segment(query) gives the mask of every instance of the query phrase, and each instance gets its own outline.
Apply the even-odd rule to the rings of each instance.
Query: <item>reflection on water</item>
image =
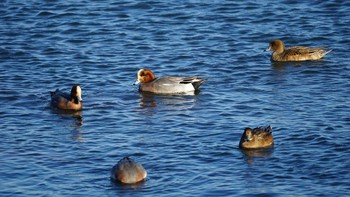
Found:
[[[80,119],[75,119],[75,124],[73,126],[72,135],[72,139],[79,142],[84,142],[83,133],[83,131],[81,127],[82,125],[82,119],[78,118]]]
[[[150,108],[161,107],[167,109],[180,109],[184,110],[185,109],[189,109],[193,107],[196,101],[196,96],[199,92],[191,92],[182,94],[174,95],[165,95],[142,92],[140,94],[140,107],[143,108]]]
[[[272,62],[271,64],[274,69],[279,70],[286,70],[286,67],[291,66],[301,66],[302,64],[302,62]]]
[[[131,184],[127,184],[112,180],[113,179],[110,179],[111,185],[112,186],[114,190],[118,191],[127,189],[131,189],[135,190],[138,189],[146,184],[146,180],[145,179],[139,182]]]
[[[83,120],[82,111],[63,110],[56,109],[52,109],[52,111],[64,120],[66,120],[68,121],[66,125],[67,126],[73,129],[71,133],[72,135],[72,139],[79,142],[83,142],[84,140],[82,133],[83,133],[82,128],[83,124]]]
[[[249,164],[250,163],[254,161],[254,158],[259,157],[265,157],[269,156],[273,153],[273,149],[274,149],[272,146],[271,148],[259,149],[241,149],[241,152],[246,156],[246,160]]]
[[[307,66],[319,66],[324,65],[324,59],[319,59],[321,60],[307,61],[294,61],[276,62],[272,61],[271,64],[272,67],[277,70],[286,70],[288,66],[292,66],[297,67],[306,65]]]
[[[150,93],[140,93],[140,104],[141,108],[149,108],[156,107],[157,105],[156,101],[155,100],[155,95]]]
[[[82,111],[63,110],[53,109],[53,112],[58,115],[62,118],[65,119],[69,119],[73,118],[74,122],[75,125],[80,127],[81,126],[83,125],[83,120]]]

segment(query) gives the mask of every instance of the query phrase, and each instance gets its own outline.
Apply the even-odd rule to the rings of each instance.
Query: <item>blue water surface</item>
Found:
[[[350,43],[350,1],[275,1],[269,0],[225,1],[221,0],[209,1],[196,0],[140,1],[132,0],[114,1],[70,0],[66,1],[44,0],[5,0],[0,2],[0,188],[0,196],[350,196],[350,63],[349,59]],[[137,86],[132,85],[140,68],[151,68],[156,76],[173,75],[185,76],[200,75],[207,79],[197,95],[152,95],[139,93]],[[287,46],[327,46],[334,50],[322,60],[318,61],[275,63],[270,61],[270,52],[264,52],[271,39],[282,39]],[[121,185],[110,180],[110,170],[123,156],[129,156],[143,164],[149,174],[145,183],[134,185]],[[238,148],[239,139],[245,127],[254,127],[272,125],[275,142],[274,148],[263,152],[246,153]],[[49,106],[49,92],[59,88],[68,92],[73,84],[80,84],[83,90],[84,108],[82,112],[68,113],[55,110]]]

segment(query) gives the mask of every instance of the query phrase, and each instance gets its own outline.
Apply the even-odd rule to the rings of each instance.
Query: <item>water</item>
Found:
[[[348,196],[350,192],[350,144],[350,69],[349,62],[350,40],[350,3],[346,1],[198,1],[113,1],[109,0],[99,1],[56,1],[48,0],[32,1],[4,1],[0,2],[0,118],[0,166],[0,196],[214,196]],[[154,70],[156,75],[201,75],[208,80],[197,95],[162,96],[140,94],[133,84],[138,70],[145,67]],[[271,39],[282,39],[287,45],[328,46],[334,50],[321,61],[293,63],[270,63],[270,53],[263,52]],[[247,155],[238,148],[239,139],[245,127],[253,127],[271,124],[275,140],[274,148],[263,153]],[[144,165],[148,172],[148,178],[144,184],[127,186],[110,182],[110,170],[115,163],[124,156],[130,156]],[[59,88],[68,92],[73,84],[81,84],[83,90],[84,110],[80,113],[64,113],[51,109],[49,105],[49,92]]]

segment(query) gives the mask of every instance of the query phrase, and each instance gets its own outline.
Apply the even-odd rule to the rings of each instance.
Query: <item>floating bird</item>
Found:
[[[70,94],[62,92],[58,89],[55,90],[57,91],[51,92],[50,91],[51,97],[51,106],[52,106],[59,109],[66,110],[81,110],[82,108],[82,91],[80,86],[76,85],[74,85],[71,90],[71,92]]]
[[[266,126],[268,127],[258,127],[253,129],[249,128],[245,128],[245,129],[242,135],[239,145],[240,148],[247,149],[267,148],[272,146],[274,142],[272,134],[272,130],[271,126]]]
[[[140,84],[139,89],[144,92],[150,92],[160,94],[168,94],[192,92],[196,91],[205,80],[201,79],[200,76],[183,77],[165,76],[157,78],[156,78],[154,74],[151,70],[147,69],[140,69],[137,74],[137,81],[133,84]]]
[[[129,157],[125,157],[119,161],[112,169],[111,174],[111,178],[114,180],[119,182],[128,184],[135,183],[139,182],[145,179],[147,175],[147,173],[143,166]]]
[[[276,61],[299,61],[312,60],[316,60],[320,59],[328,53],[332,51],[333,50],[328,50],[322,49],[325,47],[316,47],[312,48],[310,47],[298,46],[290,47],[286,48],[281,40],[271,40],[269,46],[266,50],[267,51],[271,50],[272,51],[273,51],[271,58],[271,60]]]

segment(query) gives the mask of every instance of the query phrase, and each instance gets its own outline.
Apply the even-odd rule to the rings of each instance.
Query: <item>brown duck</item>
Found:
[[[325,50],[324,47],[310,47],[298,46],[290,47],[286,48],[284,44],[281,40],[271,40],[269,46],[266,50],[267,51],[271,50],[272,51],[273,51],[271,59],[273,61],[300,61],[313,60],[317,60],[322,58],[328,53],[332,51],[333,50]]]
[[[272,130],[271,126],[266,126],[268,127],[258,127],[253,129],[249,128],[245,128],[245,129],[242,135],[239,145],[240,148],[247,149],[267,148],[272,146],[274,142],[272,134]]]
[[[139,163],[132,159],[128,157],[125,157],[119,161],[112,169],[111,174],[111,178],[116,181],[123,183],[130,184],[139,182],[145,179],[147,175],[147,173],[143,166]]]

